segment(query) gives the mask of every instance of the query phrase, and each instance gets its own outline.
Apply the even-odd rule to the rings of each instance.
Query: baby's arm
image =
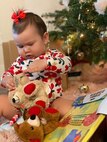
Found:
[[[47,60],[45,59],[39,59],[35,60],[27,67],[28,68],[23,71],[25,73],[29,72],[33,73],[34,72],[38,72],[44,70],[47,66]]]
[[[64,55],[64,54],[56,50],[49,50],[44,56],[42,55],[37,59],[30,64],[26,70],[24,70],[25,74],[26,72],[30,72],[34,73],[32,72],[37,72],[45,70],[50,70],[54,71],[58,73],[66,73],[71,70],[71,61],[69,57]]]
[[[14,80],[12,75],[10,74],[11,75],[6,75],[2,78],[1,85],[4,87],[8,88],[10,90],[15,89]]]
[[[9,90],[14,89],[15,85],[14,80],[13,76],[14,78],[14,74],[17,74],[20,70],[19,63],[18,59],[19,61],[19,56],[14,63],[13,63],[9,69],[4,72],[1,78],[1,85],[3,85],[1,86],[11,89]]]
[[[51,50],[51,52],[47,60],[47,65],[48,63],[47,69],[50,70],[54,71],[58,73],[66,73],[71,70],[71,65],[72,67],[71,63],[71,59],[67,56],[66,56],[62,53],[60,51],[53,49],[55,50]]]

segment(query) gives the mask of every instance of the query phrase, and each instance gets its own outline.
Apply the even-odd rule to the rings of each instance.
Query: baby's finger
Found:
[[[26,70],[23,70],[23,73],[28,73],[28,69],[24,69]]]
[[[11,90],[15,89],[15,85],[12,83],[7,83],[7,87],[10,91]]]
[[[30,68],[28,68],[22,72],[26,73],[32,73],[34,71]]]

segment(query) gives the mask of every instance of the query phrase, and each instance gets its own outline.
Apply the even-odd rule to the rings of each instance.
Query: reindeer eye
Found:
[[[12,98],[12,102],[15,103],[19,103],[20,101],[19,97],[15,96]]]
[[[34,120],[36,117],[36,115],[33,115],[29,118],[32,120]]]
[[[30,118],[26,121],[32,126],[34,126],[39,127],[40,125],[40,120],[38,116],[34,115],[30,116]]]

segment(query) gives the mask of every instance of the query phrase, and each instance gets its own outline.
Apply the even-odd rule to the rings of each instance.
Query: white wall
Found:
[[[50,12],[54,12],[56,10],[60,10],[65,7],[59,4],[59,0],[25,0],[25,6],[28,11],[33,12],[39,15],[40,16],[43,14]],[[48,25],[46,21],[48,20],[44,18],[43,19],[47,25],[48,30],[52,29],[50,30],[52,30],[53,27],[50,25]]]
[[[2,46],[2,42],[6,41],[10,41],[8,40],[12,39],[11,29],[12,23],[11,18],[11,14],[13,11],[13,9],[16,9],[18,7],[24,6],[25,3],[24,0],[3,0],[2,2],[1,0],[0,7],[0,77],[1,75],[4,71],[4,62],[3,53]]]
[[[54,11],[59,9],[59,10],[63,8],[64,7],[60,5],[58,1],[59,0],[1,0],[0,7],[0,77],[1,75],[4,70],[4,64],[3,55],[2,46],[2,42],[8,41],[12,39],[12,32],[11,28],[12,26],[12,22],[11,17],[13,10],[17,10],[18,8],[22,8],[35,13],[41,16],[43,14],[47,12],[54,12]],[[47,21],[44,18],[45,22]]]
[[[11,15],[13,11],[13,10],[17,10],[19,8],[23,8],[27,10],[28,11],[34,12],[35,13],[41,16],[43,14],[47,12],[52,12],[56,10],[56,9],[60,9],[64,7],[60,5],[58,1],[59,0],[3,0],[0,4],[0,35],[2,39],[2,41],[7,41],[11,39],[12,39],[12,33],[11,28],[12,24]]]
[[[12,38],[11,29],[12,24],[11,15],[14,9],[15,11],[16,9],[22,7],[20,8],[24,7],[25,3],[24,0],[3,0],[0,4],[0,33],[2,40],[3,41],[7,41]]]

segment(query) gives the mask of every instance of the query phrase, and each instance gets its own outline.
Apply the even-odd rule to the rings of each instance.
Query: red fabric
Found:
[[[35,115],[39,115],[41,113],[41,109],[37,106],[35,106],[31,107],[28,111],[28,113],[31,115],[29,116]]]
[[[46,107],[46,103],[44,101],[40,100],[36,102],[36,104],[43,107],[44,109]]]
[[[48,113],[53,113],[51,114],[56,113],[59,111],[54,108],[47,108],[45,111]]]
[[[32,139],[30,139],[30,142],[42,142],[38,139],[34,140]]]
[[[36,89],[36,85],[33,83],[31,83],[27,85],[24,87],[24,92],[29,95]]]

